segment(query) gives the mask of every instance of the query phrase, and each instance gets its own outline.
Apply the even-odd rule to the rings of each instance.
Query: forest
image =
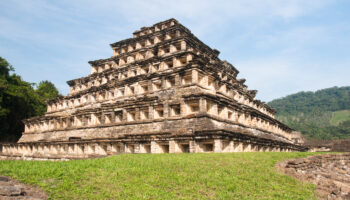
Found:
[[[24,119],[44,114],[46,110],[46,100],[56,98],[59,94],[57,88],[49,81],[42,81],[38,84],[26,82],[27,81],[22,80],[21,76],[15,73],[14,67],[7,62],[4,58],[0,57],[0,142],[16,142],[20,137],[24,129],[24,125],[22,121]]]
[[[350,87],[333,87],[331,88],[319,90],[315,92],[301,92],[287,96],[286,97],[274,100],[268,103],[269,105],[277,110],[276,118],[280,120],[295,129],[302,132],[304,136],[310,139],[341,139],[350,138]]]

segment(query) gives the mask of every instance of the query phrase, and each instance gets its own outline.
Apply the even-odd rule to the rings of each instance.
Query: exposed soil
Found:
[[[16,180],[7,177],[1,176],[0,177],[0,200],[46,200],[47,196],[45,192],[38,188],[33,186],[21,183]]]
[[[278,169],[286,174],[296,178],[303,181],[311,182],[316,184],[317,190],[317,196],[321,199],[339,199],[350,200],[350,153],[346,153],[342,154],[328,154],[320,155],[297,159],[281,162],[277,164]]]

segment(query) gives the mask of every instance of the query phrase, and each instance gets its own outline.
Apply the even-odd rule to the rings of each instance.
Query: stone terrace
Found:
[[[306,149],[297,143],[301,138],[290,128],[274,118],[275,111],[262,101],[255,99],[257,90],[248,90],[244,79],[236,79],[239,71],[229,63],[218,58],[219,51],[208,47],[175,19],[170,19],[134,32],[133,37],[111,44],[113,54],[110,58],[90,61],[91,75],[66,82],[71,88],[69,94],[49,101],[46,115],[24,120],[25,130],[18,144],[4,145],[1,154],[9,156],[44,157],[87,157],[95,155],[106,155],[118,153],[213,152],[268,151],[305,151]]]

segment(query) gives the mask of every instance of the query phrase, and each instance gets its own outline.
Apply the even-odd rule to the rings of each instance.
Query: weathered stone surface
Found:
[[[8,182],[9,179],[6,177],[0,176],[0,182]]]
[[[5,180],[6,178],[6,181],[0,181],[0,200],[42,200],[47,199],[47,195],[41,190],[35,187],[21,183],[17,181],[16,180],[0,176]]]
[[[25,130],[18,144],[4,145],[2,149],[2,155],[24,159],[58,159],[85,158],[123,153],[153,153],[212,152],[285,151],[304,151],[308,149],[299,145],[303,142],[300,134],[274,118],[275,111],[262,101],[255,99],[257,90],[248,90],[244,79],[237,79],[238,70],[228,62],[218,58],[219,52],[207,46],[192,34],[189,30],[173,18],[142,29],[134,33],[134,37],[111,44],[113,51],[113,57],[89,62],[92,68],[91,75],[66,82],[71,88],[68,95],[48,101],[47,111],[45,115],[24,120]]]
[[[350,139],[344,139],[340,140],[311,140],[306,141],[305,146],[309,147],[311,151],[323,151],[342,152],[350,152]]]
[[[15,185],[16,186],[0,186],[0,196],[16,196],[23,195],[24,193],[23,188],[19,186]]]
[[[279,163],[278,166],[285,173],[292,176],[304,181],[308,181],[313,183],[317,185],[317,195],[323,199],[350,199],[350,154],[338,154],[320,155],[302,159],[296,159]]]

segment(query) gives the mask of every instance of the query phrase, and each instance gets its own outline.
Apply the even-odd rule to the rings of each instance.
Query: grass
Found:
[[[315,199],[315,185],[302,183],[290,177],[278,173],[274,167],[276,162],[292,158],[305,157],[316,153],[271,153],[228,153],[216,154],[212,153],[206,154],[131,154],[119,155],[100,159],[84,160],[76,160],[64,162],[36,161],[0,161],[0,175],[10,176],[26,183],[39,186],[47,192],[50,199],[294,199]]]
[[[332,117],[332,119],[330,121],[331,125],[335,125],[336,126],[340,123],[345,121],[350,120],[350,110],[341,110],[343,111],[339,111],[333,112]]]

